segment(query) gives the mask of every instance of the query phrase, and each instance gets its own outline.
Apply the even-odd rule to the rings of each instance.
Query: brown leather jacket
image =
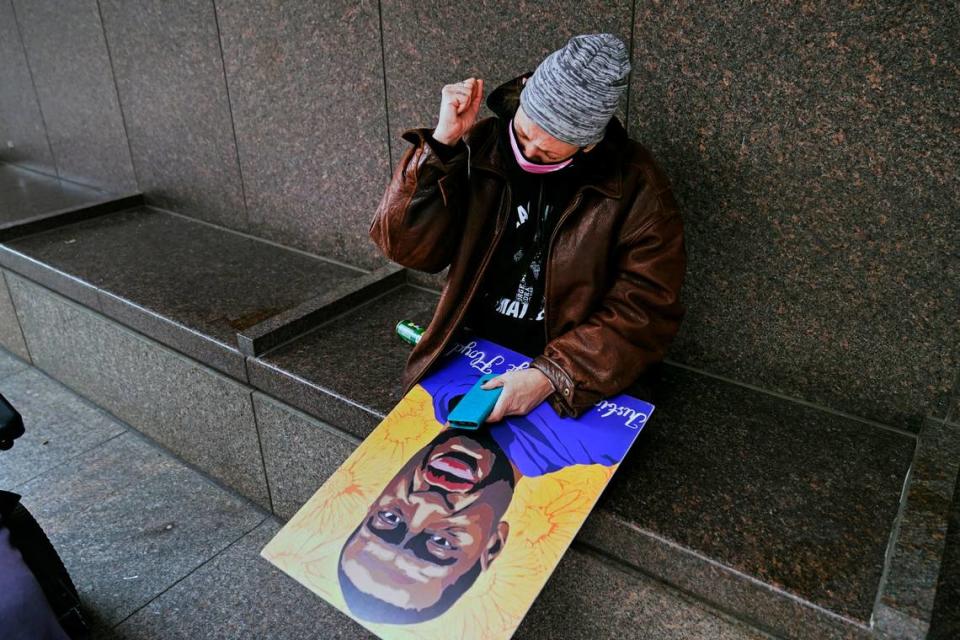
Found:
[[[609,159],[594,165],[559,218],[549,244],[546,264],[545,325],[547,347],[531,364],[545,373],[557,390],[548,400],[559,415],[578,416],[602,399],[623,391],[653,364],[662,360],[686,312],[679,298],[686,265],[683,224],[668,181],[647,150],[628,136],[617,116],[612,117],[604,137],[592,151]],[[509,121],[518,106],[522,80],[533,72],[527,72],[497,87],[485,101],[497,116],[480,119],[463,137],[468,148],[443,163],[426,141],[434,128],[410,128],[401,137],[413,144],[405,149],[372,220],[369,234],[389,260],[412,269],[435,273],[450,267],[433,319],[408,358],[402,377],[404,394],[415,385],[444,350],[460,326],[510,212],[509,186],[503,167],[506,161],[496,143],[497,117]]]

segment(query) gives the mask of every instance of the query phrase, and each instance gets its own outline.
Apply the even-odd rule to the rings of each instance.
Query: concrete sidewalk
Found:
[[[221,487],[97,407],[7,351],[0,349],[0,391],[21,413],[28,433],[9,452],[0,452],[0,487],[19,493],[62,556],[95,622],[98,638],[280,639],[372,637],[369,633],[261,559],[257,554],[282,524],[249,501]],[[588,561],[587,551],[571,548],[515,637],[520,638],[655,638],[763,638],[768,636],[730,619],[645,576],[619,569],[604,562]],[[584,609],[599,596],[610,608],[599,616]]]

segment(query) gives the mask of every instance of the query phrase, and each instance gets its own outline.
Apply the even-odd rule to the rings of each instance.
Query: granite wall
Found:
[[[55,164],[48,169],[62,177],[117,192],[132,191],[137,187],[108,48],[96,0],[17,0],[5,15],[14,17],[16,29],[3,28],[4,35],[19,31],[25,57],[14,56],[0,63],[18,68],[26,63]],[[29,104],[29,96],[22,101]]]
[[[619,112],[634,138],[649,146],[671,177],[686,220],[689,267],[685,298],[689,314],[670,356],[674,361],[884,423],[914,429],[923,415],[957,420],[960,404],[955,387],[960,357],[960,191],[956,179],[960,155],[960,16],[951,2],[664,3],[649,0],[468,3],[401,0],[350,2],[200,0],[171,4],[153,0],[0,0],[0,158],[116,191],[139,187],[153,204],[369,269],[384,262],[366,237],[369,218],[404,147],[402,129],[434,124],[441,85],[477,74],[488,88],[529,69],[576,33],[611,31],[631,44],[634,67],[630,91]]]
[[[637,3],[633,52],[635,64],[631,96],[631,135],[649,145],[674,181],[689,227],[689,313],[672,357],[697,367],[895,425],[914,424],[919,413],[944,417],[957,372],[960,317],[960,144],[960,15],[954,2],[865,2],[743,3]]]

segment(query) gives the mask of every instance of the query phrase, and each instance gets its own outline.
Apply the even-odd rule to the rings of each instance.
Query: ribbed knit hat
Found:
[[[538,125],[556,139],[578,146],[586,146],[602,139],[606,127],[617,108],[620,97],[626,89],[631,68],[627,46],[616,36],[608,32],[572,36],[565,45],[545,58],[526,82],[520,94],[520,103],[525,113]]]

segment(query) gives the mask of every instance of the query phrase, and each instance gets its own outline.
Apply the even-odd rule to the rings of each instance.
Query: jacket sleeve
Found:
[[[423,127],[404,130],[401,137],[411,143],[405,150],[394,171],[371,222],[369,235],[387,258],[396,263],[412,269],[436,273],[449,265],[457,247],[463,223],[463,195],[467,157],[466,144],[462,139],[454,146],[441,145],[432,138],[433,129]]]
[[[597,307],[584,322],[548,342],[543,352],[530,363],[545,373],[557,390],[547,400],[561,416],[578,417],[601,400],[621,392],[631,385],[650,365],[662,360],[678,330],[686,309],[680,301],[680,292],[685,275],[686,259],[682,218],[674,206],[663,207],[663,201],[674,202],[670,194],[640,193],[633,206],[637,209],[653,208],[652,216],[645,215],[639,227],[625,233],[617,245],[617,273],[615,279]]]

